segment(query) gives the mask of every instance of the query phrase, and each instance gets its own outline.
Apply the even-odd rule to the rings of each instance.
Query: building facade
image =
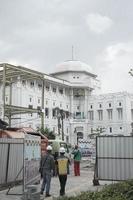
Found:
[[[43,124],[44,128],[48,128],[67,142],[73,144],[77,143],[79,138],[88,139],[91,134],[99,132],[105,134],[118,134],[127,135],[131,133],[131,123],[133,120],[133,95],[124,92],[111,94],[106,94],[100,95],[100,82],[97,77],[93,72],[90,66],[82,62],[73,60],[69,61],[66,61],[56,66],[55,71],[49,75],[26,68],[17,66],[13,66],[9,64],[1,64],[2,69],[0,72],[0,118],[7,120],[12,127],[32,127],[36,129],[40,128]]]
[[[90,132],[92,129],[96,129],[98,128],[102,130],[103,128],[103,133],[109,135],[130,135],[131,131],[131,124],[133,120],[133,95],[126,92],[120,92],[118,93],[114,93],[106,94],[91,96],[91,98],[89,104],[89,111],[88,109],[90,128],[91,128]]]

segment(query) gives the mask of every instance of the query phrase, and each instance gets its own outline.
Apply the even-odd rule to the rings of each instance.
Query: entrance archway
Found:
[[[81,139],[83,139],[83,132],[77,132],[77,143],[78,145],[78,140]]]

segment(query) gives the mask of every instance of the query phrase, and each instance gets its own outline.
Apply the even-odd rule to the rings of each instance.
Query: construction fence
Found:
[[[97,179],[102,180],[113,180],[120,181],[122,180],[133,179],[133,137],[131,136],[98,136],[96,139],[96,171],[95,175]]]
[[[6,186],[14,184],[21,183],[23,187],[23,191],[25,189],[27,185],[32,184],[33,184],[40,181],[39,167],[40,161],[40,154],[41,156],[40,149],[40,137],[36,136],[26,135],[24,139],[18,139],[0,138],[0,186]]]
[[[7,185],[14,182],[14,181],[19,182],[23,180],[23,166],[24,148],[24,139],[17,139],[1,138],[0,141],[0,185]]]

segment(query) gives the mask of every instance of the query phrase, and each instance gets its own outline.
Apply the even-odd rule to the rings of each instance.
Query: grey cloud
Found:
[[[21,65],[32,66],[36,69],[47,73],[54,71],[54,66],[64,60],[71,59],[71,47],[73,44],[75,48],[74,52],[75,58],[90,64],[96,71],[98,73],[105,63],[101,63],[97,57],[109,46],[119,43],[124,43],[132,41],[132,34],[133,30],[132,26],[133,14],[131,10],[133,3],[132,1],[110,0],[62,0],[38,0],[40,1],[32,0],[0,0],[0,61],[3,62],[13,61]],[[106,16],[114,21],[113,25],[104,36],[93,34],[87,27],[85,19],[91,13],[98,13],[103,16]],[[122,50],[118,53],[123,56],[125,50]],[[104,69],[102,72],[102,77],[106,76]],[[98,68],[97,66],[97,62],[99,62]],[[126,53],[130,55],[130,52]]]

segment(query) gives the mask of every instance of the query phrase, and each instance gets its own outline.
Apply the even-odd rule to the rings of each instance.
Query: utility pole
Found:
[[[44,80],[42,80],[42,106],[41,119],[41,128],[44,129]]]
[[[6,80],[6,66],[7,65],[3,64],[3,94],[2,98],[3,102],[3,120],[5,120],[5,94]]]
[[[9,101],[10,107],[12,104],[12,84],[11,81],[9,86],[10,88],[10,97]],[[9,127],[11,127],[11,113],[9,113]]]
[[[95,129],[92,129],[92,132],[91,136],[93,136],[95,140],[95,147],[96,149],[96,144],[97,138],[95,138],[101,134],[101,133],[105,132],[105,127],[101,127],[100,129],[99,127]],[[95,159],[94,173],[93,182],[94,187],[95,186],[100,185],[99,182],[99,180],[97,178],[97,165],[98,161],[97,160],[97,156]]]

